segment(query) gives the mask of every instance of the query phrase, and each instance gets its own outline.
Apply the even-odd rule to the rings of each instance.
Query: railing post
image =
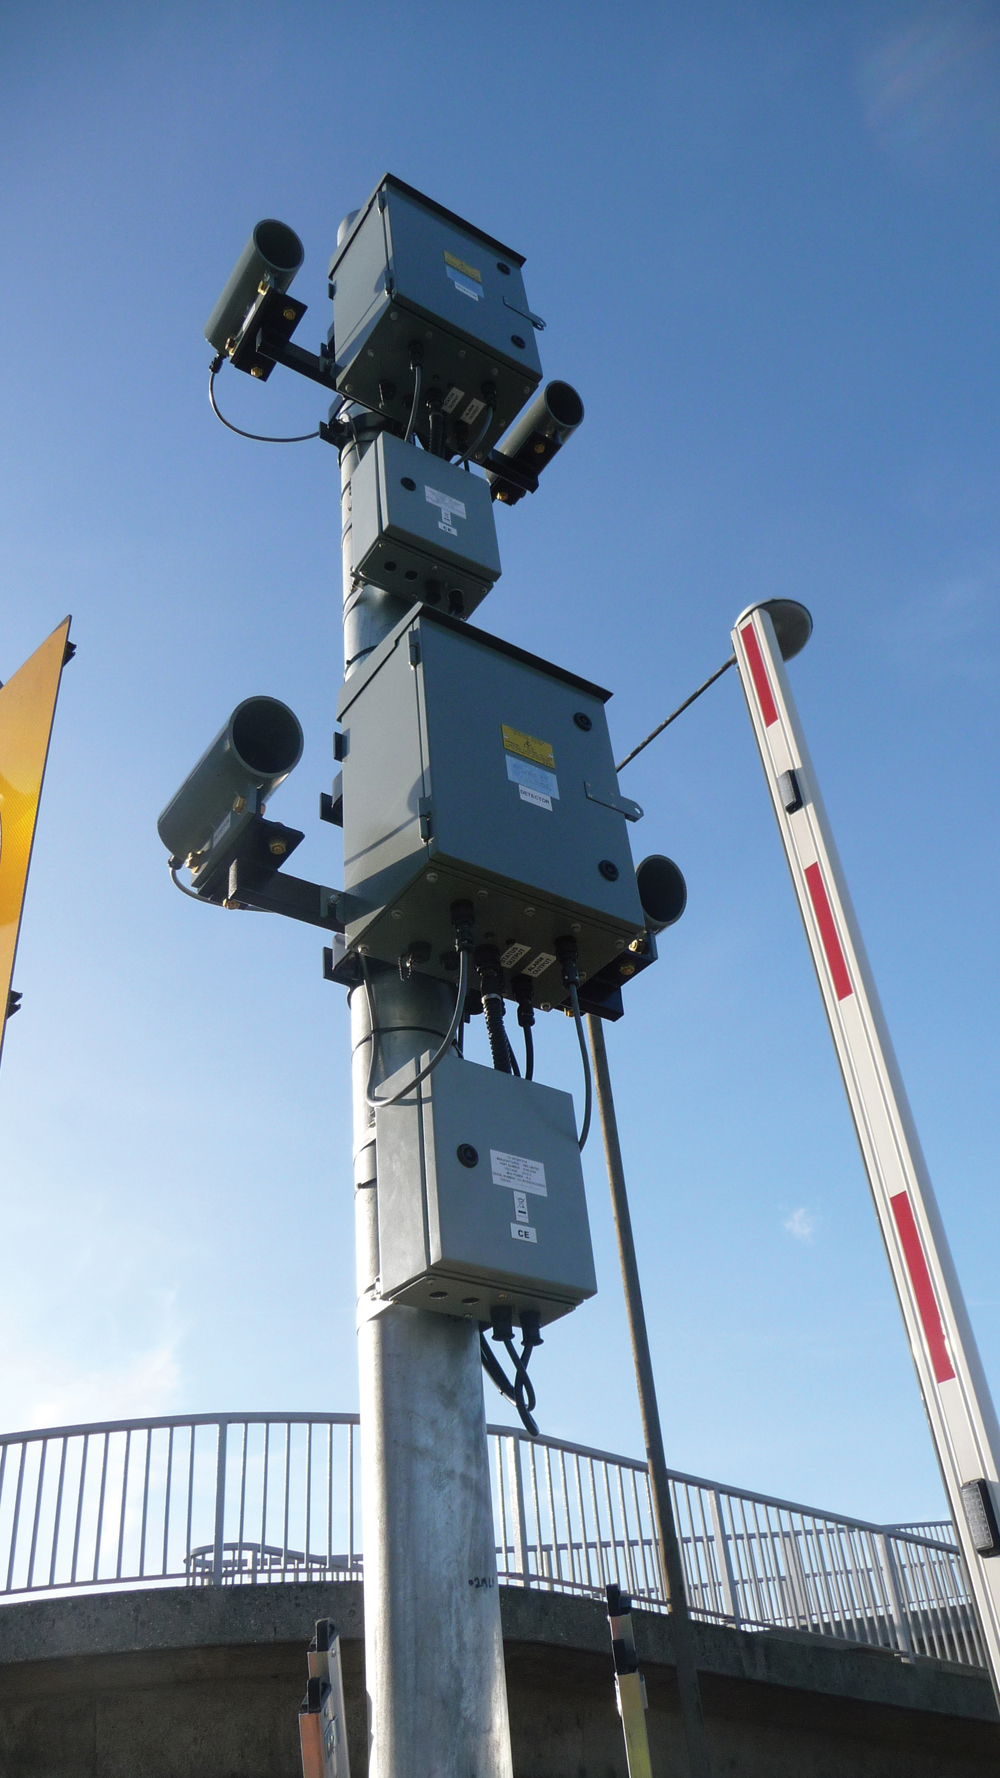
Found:
[[[721,1496],[718,1489],[712,1489],[709,1498],[718,1572],[726,1614],[738,1628],[741,1623],[735,1579],[728,1537],[723,1519]]]
[[[516,1569],[525,1588],[531,1583],[528,1568],[526,1526],[523,1480],[521,1465],[521,1442],[515,1435],[508,1439],[508,1468],[514,1524],[514,1552]]]
[[[227,1422],[220,1420],[217,1453],[217,1465],[212,1584],[221,1585],[223,1581],[225,1495],[226,1474]]]
[[[900,1653],[904,1661],[910,1664],[913,1660],[913,1649],[908,1622],[903,1606],[898,1581],[895,1557],[889,1538],[885,1533],[878,1532],[874,1539],[879,1552],[890,1613],[897,1637]]]
[[[784,1552],[787,1573],[798,1622],[796,1627],[809,1628],[813,1619],[809,1604],[808,1590],[794,1525],[790,1525],[787,1531],[781,1530],[780,1534]]]

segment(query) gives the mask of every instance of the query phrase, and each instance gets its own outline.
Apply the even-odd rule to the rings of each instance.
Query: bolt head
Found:
[[[288,307],[283,310],[283,318],[287,321],[291,322],[295,320],[296,314],[294,307]]]
[[[287,850],[286,842],[276,839],[269,842],[269,850],[271,854],[277,857],[284,856]]]

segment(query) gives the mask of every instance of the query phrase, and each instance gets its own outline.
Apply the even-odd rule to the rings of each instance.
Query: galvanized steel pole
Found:
[[[676,1674],[691,1778],[712,1778],[679,1542],[673,1513],[623,1167],[602,1022],[596,1015],[588,1015],[588,1030],[594,1068],[595,1090],[602,1132],[620,1258],[656,1530],[669,1609]]]
[[[364,1548],[365,1637],[371,1778],[511,1778],[511,1760],[478,1325],[382,1302],[378,1298],[377,1163],[374,1116],[365,1099],[373,1037],[366,992],[358,987],[350,993],[354,1094],[354,1149]],[[449,1025],[455,993],[448,985],[416,976],[404,984],[392,971],[372,974],[372,997],[379,1040],[375,1084],[427,1048],[436,1048]],[[355,441],[341,453],[343,536],[345,674],[349,678],[408,608],[407,601],[354,582],[351,545],[351,476],[378,428],[366,410],[354,409]]]

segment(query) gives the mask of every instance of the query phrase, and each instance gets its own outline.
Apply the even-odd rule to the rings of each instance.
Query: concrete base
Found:
[[[367,1767],[362,1588],[352,1583],[225,1589],[164,1589],[11,1604],[0,1607],[0,1775],[15,1778],[300,1778],[296,1715],[305,1687],[305,1649],[317,1616],[332,1616],[342,1632],[352,1778],[363,1778]],[[695,1629],[715,1778],[974,1778],[1000,1770],[1000,1726],[986,1675],[928,1660],[907,1666],[890,1654],[792,1633],[751,1634],[700,1624]],[[615,1709],[610,1649],[604,1607],[592,1601],[503,1588],[501,1592],[515,1778],[626,1778],[623,1744]],[[664,1778],[685,1769],[667,1618],[636,1613],[636,1638],[647,1683],[653,1770]]]

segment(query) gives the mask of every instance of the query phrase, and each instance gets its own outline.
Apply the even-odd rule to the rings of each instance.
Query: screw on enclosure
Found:
[[[457,1157],[462,1165],[467,1168],[474,1168],[478,1163],[479,1157],[478,1152],[472,1144],[464,1143],[457,1146]]]
[[[584,712],[575,712],[573,719],[575,724],[581,731],[588,732],[593,728],[592,719]]]
[[[619,873],[618,866],[609,859],[601,860],[598,867],[601,875],[607,880],[612,882],[618,879]]]
[[[411,477],[407,476],[401,478],[401,485],[409,491],[415,491],[416,483]]]

